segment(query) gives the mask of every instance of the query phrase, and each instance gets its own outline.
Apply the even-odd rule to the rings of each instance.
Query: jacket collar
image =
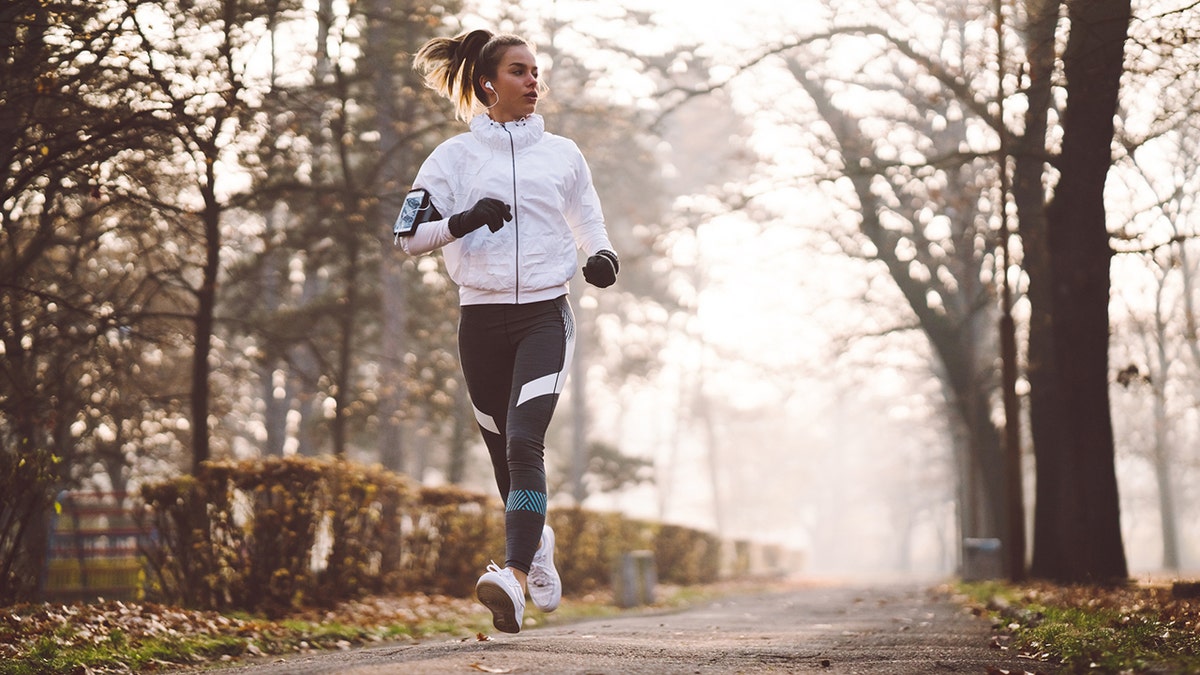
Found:
[[[519,150],[537,143],[542,137],[544,133],[544,118],[536,113],[528,116],[521,120],[502,124],[494,121],[486,114],[477,115],[470,121],[470,131],[475,138],[489,147],[506,150],[510,148],[510,143]]]

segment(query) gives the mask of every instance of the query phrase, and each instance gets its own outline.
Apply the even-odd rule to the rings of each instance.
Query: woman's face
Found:
[[[538,96],[538,67],[533,53],[526,45],[516,45],[507,48],[502,54],[496,76],[490,80],[485,77],[483,86],[489,97],[487,103],[491,106],[488,111],[493,120],[503,123],[523,118],[535,112]],[[487,82],[491,83],[493,89],[487,89]]]

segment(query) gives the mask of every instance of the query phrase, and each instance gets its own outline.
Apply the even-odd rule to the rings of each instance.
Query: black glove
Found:
[[[458,239],[473,231],[487,225],[492,232],[499,230],[505,222],[513,220],[510,207],[502,201],[492,198],[482,198],[472,207],[466,211],[450,216],[448,225],[450,233]]]
[[[584,278],[589,283],[600,288],[606,288],[615,283],[619,267],[619,262],[616,254],[608,250],[601,250],[589,257],[583,269]]]

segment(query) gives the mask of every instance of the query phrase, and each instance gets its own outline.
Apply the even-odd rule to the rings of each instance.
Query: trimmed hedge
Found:
[[[143,519],[156,535],[147,550],[150,598],[202,609],[257,611],[276,616],[301,607],[319,607],[370,594],[397,594],[416,591],[470,597],[479,574],[490,560],[504,561],[504,513],[499,499],[451,487],[423,487],[387,470],[339,460],[292,457],[204,464],[195,476],[183,476],[142,488]],[[678,584],[710,583],[718,578],[720,541],[712,535],[679,526],[657,524],[574,508],[552,510],[548,516],[557,536],[556,563],[566,588],[579,594],[609,588],[613,568],[621,553],[641,549],[654,551],[661,581]]]

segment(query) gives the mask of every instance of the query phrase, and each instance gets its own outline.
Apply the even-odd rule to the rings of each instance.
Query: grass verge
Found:
[[[995,645],[1035,663],[1044,663],[1063,673],[1200,673],[1200,601],[1174,596],[1171,585],[1149,581],[1137,581],[1121,586],[1059,586],[1037,583],[1016,585],[998,582],[961,583],[957,590],[967,597],[973,610],[990,618],[997,633]]]

